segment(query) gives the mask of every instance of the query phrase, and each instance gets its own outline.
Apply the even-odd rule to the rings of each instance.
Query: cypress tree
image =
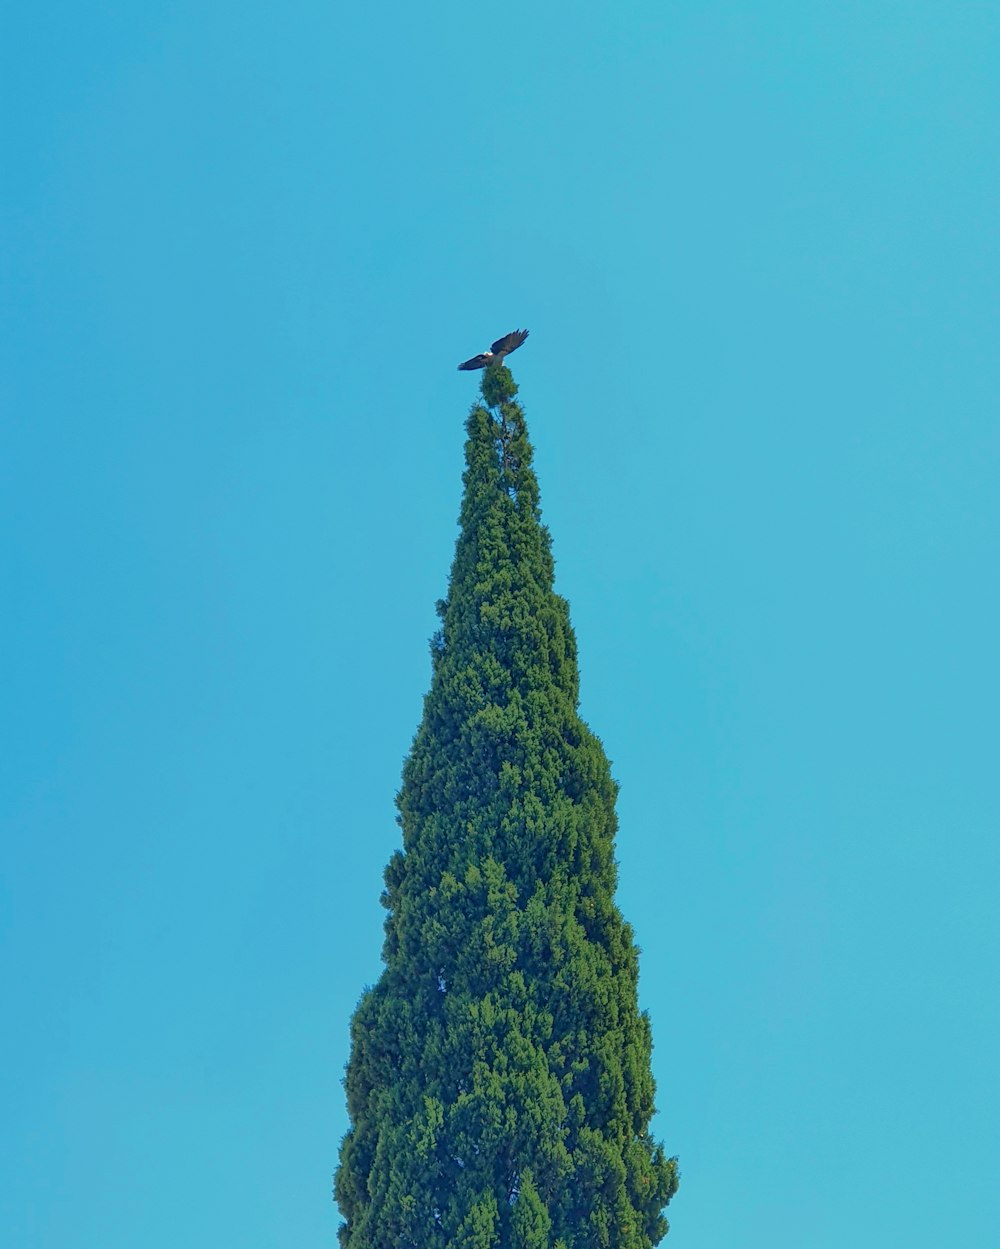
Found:
[[[508,368],[487,368],[468,422],[460,528],[447,599],[437,603],[442,626],[431,642],[433,678],[397,798],[403,845],[386,867],[384,969],[378,983],[364,992],[353,1018],[346,1086],[350,1126],[341,1146],[335,1191],[344,1218],[339,1236],[344,1249],[646,1249],[668,1231],[663,1211],[678,1185],[676,1164],[649,1135],[654,1102],[649,1021],[637,1004],[637,953],[631,930],[615,905],[615,785],[601,744],[579,717],[576,645],[566,602],[554,592],[549,534],[540,522],[539,495],[524,418]]]

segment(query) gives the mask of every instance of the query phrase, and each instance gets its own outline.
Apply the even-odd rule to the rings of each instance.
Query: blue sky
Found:
[[[998,1219],[998,872],[998,292],[1000,288],[1000,9],[963,2],[508,4],[488,14],[460,5],[38,3],[6,14],[0,48],[0,406],[0,645],[5,660],[0,772],[3,1114],[0,1118],[0,1241],[18,1249],[330,1246],[338,1223],[329,1186],[345,1118],[340,1080],[354,1001],[379,972],[381,869],[397,842],[392,800],[429,678],[428,646],[457,531],[463,423],[476,383],[454,365],[517,324],[533,335],[512,362],[537,452],[543,507],[580,644],[583,709],[621,781],[620,903],[642,946],[641,995],[653,1023],[661,1140],[682,1160],[671,1249],[992,1246]]]

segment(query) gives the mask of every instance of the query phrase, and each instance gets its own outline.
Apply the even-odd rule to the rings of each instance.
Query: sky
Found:
[[[619,903],[641,946],[640,998],[653,1023],[658,1139],[681,1160],[669,1249],[865,1249],[993,1246],[1000,1209],[1000,938],[998,293],[1000,289],[1000,8],[984,3],[881,0],[511,3],[485,11],[454,3],[40,2],[6,11],[0,36],[0,706],[0,1072],[0,1242],[15,1249],[312,1249],[335,1244],[331,1178],[346,1117],[341,1083],[352,1007],[380,972],[382,868],[400,839],[392,804],[431,673],[428,648],[456,537],[464,423],[478,380],[454,366],[517,325],[532,337],[511,361],[534,441],[544,516],[579,642],[583,715],[604,743],[620,785]]]

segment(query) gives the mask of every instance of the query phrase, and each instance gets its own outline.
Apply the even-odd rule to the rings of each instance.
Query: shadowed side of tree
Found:
[[[541,522],[531,447],[510,371],[494,365],[483,374],[482,397],[468,417],[461,525],[447,599],[437,604],[443,626],[431,641],[433,679],[397,799],[404,844],[385,869],[385,971],[355,1011],[346,1086],[351,1127],[343,1141],[336,1185],[343,1249],[507,1249],[647,1249],[668,1231],[663,1210],[678,1186],[676,1164],[648,1134],[654,1103],[649,1022],[637,1004],[637,954],[631,931],[615,905],[615,786],[601,744],[578,716],[578,660],[566,602],[554,592],[550,537]]]

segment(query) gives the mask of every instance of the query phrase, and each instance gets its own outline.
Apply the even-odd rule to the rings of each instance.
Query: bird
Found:
[[[475,356],[458,365],[459,370],[476,370],[503,363],[505,357],[520,346],[528,338],[529,331],[517,329],[492,343],[490,350]]]

